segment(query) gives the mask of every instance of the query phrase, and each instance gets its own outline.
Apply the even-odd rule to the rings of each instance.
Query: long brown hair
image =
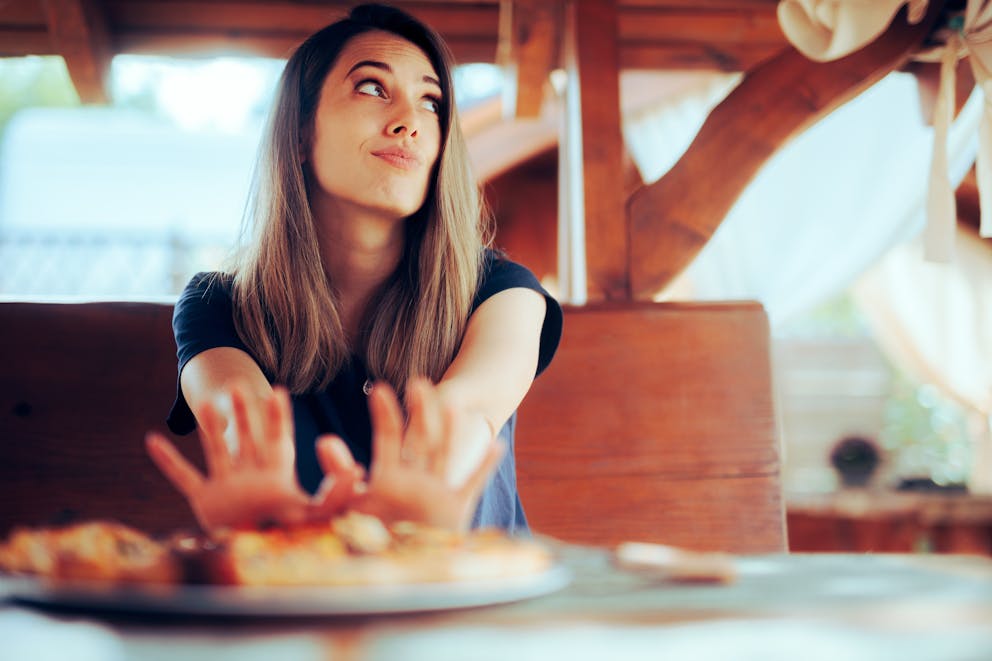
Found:
[[[478,282],[487,221],[479,191],[470,171],[465,143],[455,113],[449,51],[439,37],[429,28],[401,10],[380,5],[360,5],[345,18],[311,35],[290,57],[281,77],[254,178],[241,245],[233,266],[236,330],[269,376],[296,394],[327,386],[354,351],[363,356],[371,377],[386,380],[401,393],[410,377],[423,374],[437,381],[452,361],[463,335]],[[399,266],[368,306],[357,347],[348,345],[334,289],[323,266],[302,167],[323,82],[348,39],[373,29],[394,33],[419,47],[432,63],[442,87],[441,149],[422,208],[407,220],[405,248]]]

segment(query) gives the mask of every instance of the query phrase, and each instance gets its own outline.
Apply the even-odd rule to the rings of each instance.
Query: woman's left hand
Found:
[[[503,455],[504,446],[494,438],[489,439],[482,459],[460,484],[451,484],[448,477],[450,460],[458,431],[466,429],[463,417],[469,414],[443,404],[434,386],[423,378],[412,381],[408,390],[409,420],[405,428],[401,407],[392,388],[383,383],[376,384],[368,399],[373,429],[373,460],[365,493],[354,497],[352,508],[376,516],[385,522],[412,521],[449,529],[464,529],[468,527],[482,491]],[[334,466],[335,454],[340,458],[340,439],[324,438],[318,445],[318,454],[325,471],[341,470],[340,465]]]

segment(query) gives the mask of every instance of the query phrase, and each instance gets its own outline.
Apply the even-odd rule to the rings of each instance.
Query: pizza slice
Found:
[[[460,533],[411,523],[399,523],[387,528],[377,517],[351,512],[330,522],[285,528],[227,530],[208,537],[177,534],[162,542],[117,522],[97,521],[60,528],[17,529],[0,548],[0,569],[9,573],[39,575],[58,581],[88,580],[115,583],[200,583],[226,585],[285,586],[348,586],[408,584],[508,578],[536,574],[551,567],[552,557],[544,546],[532,540],[512,538],[497,530]]]
[[[0,546],[0,568],[10,573],[38,575],[61,581],[98,581],[116,583],[174,583],[181,579],[180,569],[169,547],[130,527],[112,521],[92,521],[59,528],[19,528],[14,530],[6,542]]]
[[[190,573],[204,577],[206,582],[235,585],[253,585],[338,586],[407,584],[503,578],[535,574],[550,567],[553,560],[545,547],[531,540],[511,538],[497,530],[460,533],[404,522],[387,528],[377,517],[352,512],[325,524],[284,529],[227,531],[209,542],[209,547],[194,556]]]

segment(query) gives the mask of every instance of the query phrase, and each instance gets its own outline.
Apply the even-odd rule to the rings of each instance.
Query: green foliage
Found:
[[[892,393],[886,404],[885,421],[880,440],[895,462],[895,473],[903,477],[919,477],[930,478],[939,485],[963,483],[967,480],[970,457],[970,447],[965,418],[959,407],[942,396],[937,388],[931,385],[915,383],[904,374],[894,369]]]
[[[29,56],[17,58],[0,58],[0,139],[9,122],[18,111],[31,107],[71,107],[80,105],[79,99],[61,57],[47,57]]]

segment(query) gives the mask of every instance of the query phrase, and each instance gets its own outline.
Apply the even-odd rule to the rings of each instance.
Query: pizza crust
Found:
[[[330,522],[289,528],[227,530],[210,537],[175,535],[161,542],[117,522],[95,521],[61,528],[17,529],[0,548],[0,570],[10,573],[38,575],[58,581],[90,580],[117,583],[203,583],[225,585],[286,586],[354,586],[452,582],[516,577],[540,573],[552,565],[551,555],[544,546],[530,539],[511,538],[501,531],[485,530],[462,533],[403,522],[386,527],[376,517],[352,512]]]

